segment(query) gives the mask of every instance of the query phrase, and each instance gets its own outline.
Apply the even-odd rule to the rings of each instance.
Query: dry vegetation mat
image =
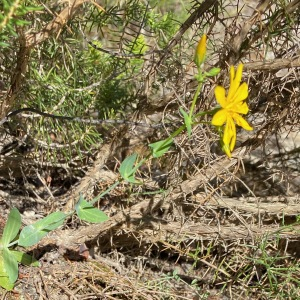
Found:
[[[110,218],[104,222],[92,224],[74,214],[68,215],[58,229],[49,232],[40,242],[24,250],[39,261],[39,267],[20,265],[16,284],[12,290],[0,289],[0,299],[300,299],[300,154],[299,25],[300,1],[214,1],[100,1],[86,0],[32,1],[5,1],[0,6],[0,67],[0,203],[1,207],[0,226],[2,232],[10,211],[15,207],[20,211],[23,228],[55,212],[65,213],[78,208],[79,199],[90,201]],[[247,127],[232,110],[226,120],[234,120],[240,127],[213,126],[215,115],[223,109],[221,85],[228,91],[242,68],[242,83],[235,87],[247,87],[247,99],[242,99],[244,115],[251,127]],[[132,174],[124,170],[124,161],[135,166],[133,159],[144,161]],[[158,141],[165,141],[163,153],[154,151]],[[216,96],[221,108],[211,111],[217,105]],[[231,134],[228,144],[225,134]]]

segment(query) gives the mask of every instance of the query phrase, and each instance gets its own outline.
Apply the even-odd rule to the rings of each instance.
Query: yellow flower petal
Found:
[[[228,145],[223,144],[222,149],[229,158],[231,158],[231,153]]]
[[[211,125],[217,126],[221,126],[226,122],[227,118],[227,114],[226,110],[222,109],[219,110],[219,111],[215,113],[213,117],[211,123],[213,124]]]
[[[247,82],[246,84],[245,82],[241,84],[238,88],[235,94],[232,99],[232,102],[237,103],[235,102],[239,102],[245,100],[248,96],[248,87]]]
[[[236,130],[235,125],[232,118],[228,116],[224,131],[223,140],[224,144],[230,145],[233,135],[237,134],[236,133]]]
[[[233,121],[232,122],[232,138],[230,142],[230,151],[232,152],[234,149],[236,142],[236,135],[237,137],[236,132],[236,127]]]
[[[243,68],[243,64],[239,64],[237,68],[235,78],[234,80],[239,84],[240,84],[242,77]]]
[[[236,141],[236,127],[232,118],[230,117],[228,117],[225,127],[223,137],[223,149],[228,156],[231,157],[231,153],[230,153],[234,148]]]
[[[225,108],[227,104],[225,93],[226,95],[226,93],[225,89],[221,86],[217,86],[214,91],[215,92],[215,96],[217,101],[221,106],[223,108]]]
[[[240,84],[242,78],[243,64],[239,64],[237,68],[236,74],[234,71],[234,67],[232,66],[231,65],[230,72],[230,87],[228,92],[227,99],[232,99],[236,93]]]
[[[231,66],[230,69],[230,86],[228,92],[227,98],[230,99],[235,93],[237,87],[234,86],[235,71],[233,66]]]
[[[240,126],[244,129],[249,131],[253,130],[253,129],[243,117],[236,113],[233,113],[232,116],[236,123],[236,124]]]
[[[247,114],[249,110],[248,106],[246,102],[240,102],[234,105],[230,108],[231,111],[239,114]]]

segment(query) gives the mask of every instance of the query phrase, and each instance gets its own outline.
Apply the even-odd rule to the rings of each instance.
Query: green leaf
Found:
[[[215,76],[218,75],[221,69],[216,67],[213,68],[207,72],[205,72],[205,75],[209,77]]]
[[[2,242],[3,247],[7,247],[12,240],[16,237],[20,229],[21,225],[21,216],[17,208],[13,208],[10,212],[8,216],[8,219],[5,226],[3,231]]]
[[[149,145],[150,148],[152,148],[152,155],[155,159],[156,158],[163,156],[169,149],[173,143],[173,140],[172,140],[168,138],[164,140],[163,140],[150,144]]]
[[[10,251],[14,256],[18,262],[24,265],[38,267],[40,266],[39,261],[36,260],[33,256],[29,255],[26,253],[19,251],[14,250],[10,250]]]
[[[189,139],[191,136],[192,120],[192,118],[184,111],[182,107],[179,108],[179,109],[184,118],[185,125],[188,133]]]
[[[27,6],[23,8],[27,9],[26,10],[26,12],[36,11],[40,11],[44,10],[44,7],[42,6]]]
[[[109,219],[107,215],[99,209],[95,208],[83,198],[81,194],[79,201],[75,206],[76,212],[79,218],[82,220],[93,223],[100,223],[105,221]]]
[[[24,20],[19,19],[15,19],[15,21],[14,19],[15,25],[19,26],[30,25],[31,23],[31,22]]]
[[[0,47],[4,47],[2,48],[7,47],[9,46],[9,44],[2,41],[0,43]],[[1,286],[1,282],[0,284]]]
[[[3,248],[2,252],[3,256],[3,263],[4,269],[5,269],[11,283],[13,283],[17,280],[18,276],[18,263],[15,257],[10,251],[8,248]]]
[[[64,212],[55,212],[51,214],[33,224],[27,226],[22,229],[24,230],[21,231],[18,243],[20,246],[27,247],[31,246],[38,243],[39,241],[51,231],[57,228],[62,225],[65,219],[68,215],[63,213]]]
[[[14,288],[14,284],[10,282],[8,275],[4,267],[3,254],[4,253],[0,252],[0,286],[1,286],[5,289],[9,291],[13,289]]]
[[[120,174],[125,181],[133,183],[140,183],[139,181],[135,179],[135,173],[137,169],[137,167],[134,167],[136,160],[137,156],[136,152],[128,157],[121,163],[120,168],[119,170]]]

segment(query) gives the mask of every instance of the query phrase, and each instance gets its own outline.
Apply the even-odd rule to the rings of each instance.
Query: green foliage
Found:
[[[20,246],[27,247],[31,246],[37,243],[51,231],[54,230],[63,224],[65,219],[68,215],[62,212],[57,212],[51,213],[51,214],[31,225],[24,227],[20,234],[19,240],[18,243]]]
[[[265,235],[258,245],[257,250],[260,256],[254,257],[248,257],[249,262],[249,269],[245,273],[250,273],[253,267],[256,270],[262,270],[257,273],[257,281],[252,283],[251,288],[261,290],[270,296],[278,296],[278,299],[285,299],[291,296],[291,291],[293,290],[293,286],[297,288],[300,284],[299,276],[298,275],[300,271],[300,266],[298,260],[291,261],[287,263],[290,258],[289,256],[283,256],[280,250],[275,251],[270,255],[269,243],[267,235],[266,237]],[[274,249],[278,248],[279,238],[275,242],[276,246]]]
[[[12,1],[14,0],[3,0],[0,6],[0,47],[8,47],[10,43],[7,43],[12,36],[17,37],[16,27],[22,27],[31,24],[24,18],[28,13],[43,9],[42,7],[28,4],[25,3],[25,1],[18,0]]]
[[[8,285],[7,278],[9,283],[13,284],[16,280],[18,276],[18,270],[17,261],[14,255],[11,254],[8,248],[10,244],[15,238],[19,231],[21,226],[21,219],[20,214],[17,209],[12,209],[8,217],[8,220],[4,228],[3,235],[1,240],[0,255],[2,258],[2,263],[1,261],[2,268],[0,271],[3,275],[3,277],[0,277],[0,285],[2,285],[9,289],[10,289],[10,285]]]
[[[112,2],[105,7],[105,11],[90,3],[84,3],[81,17],[75,18],[54,37],[50,37],[43,42],[35,46],[31,53],[25,82],[17,102],[16,107],[31,107],[57,115],[90,119],[92,114],[98,119],[127,118],[127,114],[138,104],[138,99],[134,96],[143,84],[144,76],[142,72],[145,59],[131,56],[135,54],[142,55],[147,53],[154,41],[163,47],[179,26],[170,13],[159,13],[155,7],[156,3],[147,4],[136,0],[130,0],[122,4]],[[54,163],[69,162],[75,157],[82,161],[86,156],[92,154],[102,141],[98,127],[92,124],[67,121],[37,116],[23,119],[20,125],[19,119],[11,119],[11,127],[14,128],[16,123],[23,128],[35,150],[32,154],[41,159],[45,159]],[[24,19],[28,24],[32,24],[32,13],[39,8],[36,1],[11,1],[4,1],[5,6],[4,15],[8,14],[11,9],[18,14],[12,15],[8,24],[15,24],[16,20]],[[41,11],[34,23],[34,31],[39,33],[49,22],[49,12]],[[8,38],[9,48],[4,54],[9,64],[6,68],[10,67],[11,61],[10,57],[17,59],[11,50],[18,47],[16,41]],[[141,28],[130,31],[132,20],[138,20]],[[118,52],[131,58],[126,59],[113,55]],[[94,48],[111,49],[105,52]],[[95,48],[88,44],[85,39],[93,43]],[[0,42],[6,39],[0,35]],[[56,139],[51,139],[54,132]],[[59,5],[54,3],[52,9]],[[20,36],[13,30],[14,34]],[[41,157],[41,153],[46,156]]]
[[[133,33],[125,34],[126,27],[133,18],[139,20],[143,15],[145,29],[148,25],[149,11],[144,4],[139,1],[130,1],[123,6],[115,5],[108,6],[105,12],[90,4],[86,4],[82,18],[69,24],[70,30],[64,29],[58,38],[49,39],[32,52],[29,69],[31,73],[20,104],[24,107],[34,107],[46,112],[53,113],[64,116],[71,116],[89,119],[92,112],[100,119],[126,118],[125,110],[129,109],[138,103],[138,99],[134,98],[135,91],[141,84],[134,76],[139,77],[144,61],[143,59],[137,58],[124,59],[113,55],[117,50],[112,50],[110,54],[95,48],[112,48],[121,49],[121,54],[127,55],[138,54],[143,54],[148,51],[147,36]],[[38,117],[31,120],[26,120],[26,126],[27,132],[33,141],[37,155],[42,150],[47,153],[47,159],[56,162],[66,159],[70,161],[75,156],[84,157],[85,153],[93,152],[94,147],[102,141],[97,127],[86,123],[75,123]],[[93,47],[82,40],[96,33],[96,37],[101,37],[103,31],[107,35],[100,40],[90,41],[96,47]],[[50,135],[53,131],[57,137],[54,145]],[[47,16],[40,15],[42,21]],[[50,145],[52,150],[48,151]],[[119,36],[115,33],[120,32]]]
[[[105,221],[109,219],[108,218],[107,215],[98,209],[93,207],[90,203],[86,201],[82,195],[81,195],[79,200],[75,207],[76,212],[79,218],[82,220],[93,223],[100,223]]]
[[[184,118],[184,122],[186,127],[189,138],[191,137],[192,123],[192,119],[190,115],[184,111],[182,107],[179,108],[179,109]]]
[[[10,250],[10,253],[14,256],[17,261],[18,262],[24,265],[37,267],[39,266],[39,262],[33,257],[27,254],[28,253],[22,253],[24,252],[14,250]]]
[[[159,39],[158,40],[158,45],[163,48],[167,45],[168,41],[172,36],[178,29],[179,27],[179,23],[174,21],[175,20],[174,16],[172,12],[168,12],[163,15],[159,14],[154,11],[149,11],[148,18],[148,24],[151,29],[154,33],[158,35]]]
[[[3,233],[0,244],[0,285],[7,290],[12,290],[18,277],[18,263],[21,263],[25,265],[36,266],[40,266],[37,260],[31,256],[21,251],[15,250],[12,248],[17,245],[23,247],[29,247],[36,244],[51,231],[55,230],[63,224],[67,217],[76,212],[79,218],[82,220],[95,223],[100,223],[106,221],[108,218],[103,212],[95,208],[81,196],[75,207],[75,211],[73,211],[68,214],[59,211],[55,212],[32,224],[24,227],[19,234],[21,226],[21,216],[18,210],[14,207],[10,212]]]
[[[169,150],[173,143],[173,140],[168,138],[164,140],[163,140],[153,143],[149,144],[149,148],[150,147],[152,151],[152,155],[154,158],[158,158],[162,156]]]
[[[206,75],[204,76],[210,77],[215,76],[219,74],[221,70],[220,68],[215,67],[213,68],[207,72],[203,73]]]
[[[14,282],[11,282],[9,277],[8,274],[8,273],[4,267],[4,259],[2,253],[0,253],[0,286],[1,286],[5,289],[9,291],[10,290],[12,290],[14,286]]]
[[[13,283],[17,280],[18,276],[18,263],[14,255],[11,254],[9,249],[5,247],[4,247],[1,252],[2,256],[3,256],[4,268],[6,271],[10,282]]]
[[[2,237],[1,241],[1,245],[4,247],[8,247],[10,242],[16,237],[20,229],[21,225],[21,217],[19,211],[15,208],[13,208],[10,212],[9,216],[8,217],[8,221],[5,227],[4,228]]]
[[[13,288],[14,284],[18,277],[18,262],[24,262],[28,264],[34,261],[30,256],[17,251],[13,251],[9,249],[15,242],[13,242],[17,235],[21,227],[21,217],[19,211],[14,207],[10,212],[8,218],[6,225],[5,225],[0,245],[0,286],[4,287],[5,289],[10,290]]]
[[[137,184],[141,183],[139,181],[135,179],[135,174],[138,168],[141,164],[141,162],[138,164],[136,164],[137,154],[135,153],[129,156],[121,163],[119,171],[123,179],[128,182]]]
[[[51,47],[42,51],[41,55],[44,62],[42,66],[38,63],[38,58],[32,60],[30,68],[33,70],[31,80],[32,84],[27,88],[28,99],[24,104],[25,107],[34,107],[43,111],[65,116],[81,117],[83,118],[88,117],[89,110],[93,108],[97,95],[92,87],[88,88],[91,83],[87,81],[88,76],[82,76],[82,70],[80,70],[80,59],[85,53],[77,53],[79,57],[69,52],[63,53],[55,40],[49,41]],[[94,145],[102,141],[94,125],[67,121],[53,120],[50,118],[39,117],[32,120],[26,120],[27,124],[28,132],[34,141],[37,150],[42,148],[49,149],[49,145],[53,143],[49,135],[53,132],[57,135],[59,147],[53,147],[47,158],[51,161],[55,161],[63,159],[71,160],[74,156],[82,154],[83,150],[90,153]],[[59,63],[52,64],[52,58],[58,62],[64,60],[65,65],[69,68],[63,68]],[[83,63],[84,72],[89,73],[93,63],[91,60],[87,69]]]

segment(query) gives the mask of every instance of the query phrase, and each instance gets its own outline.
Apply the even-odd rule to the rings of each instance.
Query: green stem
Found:
[[[182,125],[174,132],[169,136],[161,146],[159,149],[161,149],[167,144],[172,141],[174,137],[178,136],[186,127],[185,123],[184,125]]]
[[[163,144],[165,144],[170,141],[174,139],[173,138],[177,136],[186,128],[185,124],[183,125],[182,125],[174,132],[166,139],[166,143]]]
[[[120,182],[119,180],[117,181],[111,186],[106,190],[104,192],[97,196],[91,201],[90,202],[91,205],[95,204],[97,201],[107,194],[121,183]]]
[[[208,114],[211,115],[215,114],[220,108],[221,107],[217,107],[213,109],[208,111],[202,112],[200,112],[194,115],[193,119],[194,117],[194,119],[201,116],[208,115]]]
[[[197,89],[193,98],[192,104],[190,109],[189,116],[191,118],[195,108],[196,102],[201,90],[202,86],[202,82],[199,82]]]

